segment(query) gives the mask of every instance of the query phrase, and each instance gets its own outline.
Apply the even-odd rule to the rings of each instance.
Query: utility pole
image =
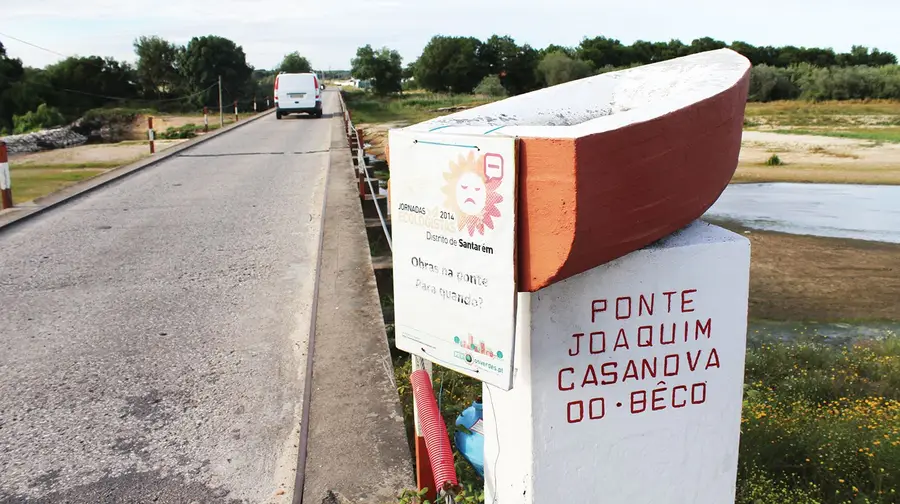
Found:
[[[224,113],[223,109],[222,90],[222,80],[221,75],[218,78],[218,99],[220,115],[220,127],[224,127]]]

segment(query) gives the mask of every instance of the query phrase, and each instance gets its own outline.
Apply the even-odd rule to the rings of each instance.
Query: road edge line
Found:
[[[188,150],[220,136],[273,114],[274,108],[268,111],[262,112],[255,116],[219,129],[183,143],[174,146],[150,157],[112,169],[102,174],[59,190],[36,200],[46,200],[45,204],[23,207],[15,207],[7,213],[10,217],[6,218],[0,213],[0,233],[16,225],[45,212],[75,201],[84,196],[113,182],[118,181],[130,175],[156,165]]]

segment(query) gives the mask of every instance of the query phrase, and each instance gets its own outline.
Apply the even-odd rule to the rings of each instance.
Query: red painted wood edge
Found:
[[[714,96],[655,119],[606,132],[573,139],[523,138],[520,144],[518,222],[518,291],[531,292],[586,271],[646,246],[678,230],[703,215],[722,193],[736,170],[741,143],[744,113],[749,85],[749,69],[736,85]]]

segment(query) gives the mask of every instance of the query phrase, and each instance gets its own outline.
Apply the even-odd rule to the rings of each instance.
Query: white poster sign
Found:
[[[515,314],[516,138],[508,137],[396,131],[390,131],[391,210],[393,233],[394,297],[396,344],[398,348],[459,372],[507,390],[511,387]]]

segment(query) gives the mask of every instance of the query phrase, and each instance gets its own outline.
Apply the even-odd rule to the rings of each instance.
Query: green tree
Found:
[[[557,45],[558,44],[551,44],[544,48],[540,50],[539,53],[541,59],[548,54],[555,52],[561,52],[565,54],[570,57],[575,57],[577,51],[575,48]]]
[[[538,65],[538,73],[542,76],[543,80],[547,85],[551,86],[590,76],[593,70],[591,64],[582,60],[572,58],[562,52],[554,52],[546,55]]]
[[[277,70],[271,70],[255,69],[252,74],[252,78],[258,87],[259,93],[257,96],[263,99],[272,96],[274,89],[274,83]]]
[[[539,80],[536,72],[540,53],[528,45],[519,46],[512,37],[493,35],[479,47],[478,55],[482,68],[486,69],[491,75],[498,75],[502,84],[509,94],[514,95],[534,90],[539,87]]]
[[[150,98],[160,98],[173,95],[180,91],[182,80],[177,68],[179,53],[182,49],[162,38],[157,36],[141,36],[133,42],[136,55],[138,57],[135,71],[143,96]]]
[[[222,76],[224,100],[227,102],[244,98],[251,92],[253,69],[246,63],[246,56],[241,46],[226,38],[212,35],[192,38],[183,52],[179,64],[180,70],[190,93],[201,93],[192,100],[197,105],[211,105],[217,103],[217,90],[211,86],[217,82],[218,77]]]
[[[425,47],[422,54],[415,64],[415,77],[421,87],[436,92],[470,93],[479,82],[487,75],[488,71],[478,56],[480,50],[481,42],[473,37],[462,37],[434,36]]]
[[[14,115],[14,134],[21,134],[54,127],[65,124],[65,119],[59,111],[42,103],[37,107],[36,111],[30,111],[23,115]]]
[[[630,53],[630,47],[624,45],[618,40],[600,36],[590,39],[586,38],[582,40],[577,51],[577,57],[582,60],[591,62],[595,68],[599,68],[607,66],[617,67],[626,66],[632,63],[633,58]]]
[[[295,51],[284,56],[284,57],[278,68],[278,72],[291,73],[307,73],[312,72],[312,68],[310,62],[304,57],[299,54],[299,52]]]
[[[725,42],[708,37],[702,37],[692,41],[689,47],[689,53],[692,54],[715,50],[727,47]]]
[[[501,97],[507,95],[507,91],[503,86],[498,75],[489,75],[483,79],[479,85],[474,89],[474,93],[480,95],[485,95],[491,97]]]
[[[69,119],[76,118],[89,109],[96,108],[112,103],[122,103],[139,98],[136,73],[133,68],[127,63],[97,56],[70,57],[45,68],[44,72],[49,88],[46,101],[49,106],[57,107]]]
[[[25,72],[21,60],[8,57],[5,48],[0,41],[0,130],[10,130],[13,126],[13,115],[21,109],[16,96],[16,86],[23,78]]]
[[[798,98],[801,89],[791,80],[791,73],[786,69],[776,67],[763,64],[752,67],[748,100],[764,102],[775,100],[786,100]]]
[[[376,51],[369,45],[357,48],[356,56],[352,61],[352,74],[359,79],[371,80],[373,89],[376,93],[384,95],[401,91],[403,74],[402,59],[397,51],[384,47]]]
[[[631,45],[631,63],[636,63],[647,64],[662,61],[666,58],[667,43],[653,42],[638,40]]]

